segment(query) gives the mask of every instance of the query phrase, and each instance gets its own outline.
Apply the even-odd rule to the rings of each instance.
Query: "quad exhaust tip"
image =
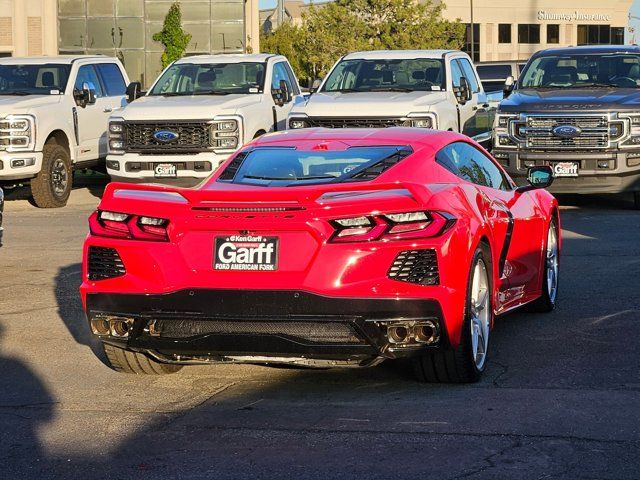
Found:
[[[394,322],[388,325],[386,333],[389,343],[398,346],[434,345],[440,340],[440,330],[438,324],[430,320],[424,321],[402,321]]]
[[[109,336],[116,338],[128,338],[129,335],[133,327],[133,319],[118,317],[97,317],[92,319],[90,322],[92,333],[100,337]]]

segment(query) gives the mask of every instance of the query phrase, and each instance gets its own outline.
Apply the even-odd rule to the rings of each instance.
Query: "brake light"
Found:
[[[451,228],[455,222],[455,218],[446,212],[426,212],[420,211],[370,216],[365,216],[337,219],[330,222],[336,231],[330,241],[335,242],[364,242],[380,240],[384,241],[434,237],[441,235]]]
[[[106,211],[96,211],[90,216],[89,220],[90,230],[92,235],[106,237],[140,240],[159,241],[169,241],[167,230],[169,222],[167,219],[132,215],[122,213]]]

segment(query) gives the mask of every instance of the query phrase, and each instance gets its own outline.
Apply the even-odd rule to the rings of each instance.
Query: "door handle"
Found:
[[[110,107],[107,107],[103,109],[103,112],[106,113],[110,113],[114,110]]]

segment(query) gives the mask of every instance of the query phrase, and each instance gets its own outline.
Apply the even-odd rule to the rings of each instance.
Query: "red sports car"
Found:
[[[188,189],[151,185],[109,184],[97,211],[90,218],[90,233],[84,245],[82,298],[92,332],[102,340],[109,361],[117,371],[154,374],[175,372],[185,364],[217,362],[283,363],[310,366],[372,366],[386,359],[409,358],[420,381],[473,382],[485,371],[490,332],[495,316],[526,304],[538,311],[552,311],[557,298],[560,221],[557,200],[543,189],[553,181],[550,167],[531,167],[528,186],[517,188],[501,166],[482,148],[467,137],[453,133],[404,128],[383,129],[301,130],[266,135],[245,146],[199,187]]]

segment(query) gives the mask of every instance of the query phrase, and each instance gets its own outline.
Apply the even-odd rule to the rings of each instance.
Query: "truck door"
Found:
[[[454,91],[462,87],[465,80],[470,90],[468,99],[462,98],[457,98],[458,124],[458,131],[472,138],[482,133],[482,112],[479,105],[479,94],[480,92],[479,83],[471,66],[467,59],[453,59],[450,64],[451,70],[451,80]],[[484,121],[488,120],[485,115]]]
[[[271,81],[271,91],[274,99],[273,114],[273,131],[285,130],[287,118],[294,104],[294,102],[300,95],[300,89],[297,81],[287,62],[281,61],[273,65]],[[290,98],[283,98],[282,83],[286,84]]]

